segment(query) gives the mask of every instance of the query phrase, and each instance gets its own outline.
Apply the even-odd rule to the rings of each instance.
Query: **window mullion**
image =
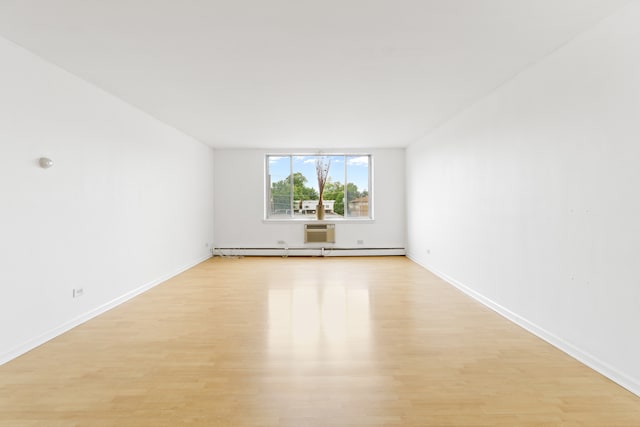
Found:
[[[291,218],[294,218],[294,182],[293,161],[293,156],[289,156],[290,162],[290,214]]]
[[[343,192],[343,218],[347,218],[348,214],[347,190],[347,179],[348,181],[347,172],[347,158],[346,154],[343,158],[344,168]]]

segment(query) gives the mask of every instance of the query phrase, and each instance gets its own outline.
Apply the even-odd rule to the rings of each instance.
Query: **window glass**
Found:
[[[347,184],[346,193],[346,197],[347,201],[346,206],[347,216],[352,217],[369,217],[369,156],[345,156],[346,160],[346,180]]]
[[[292,187],[289,179],[291,167],[291,160],[290,156],[268,156],[268,168],[269,170],[267,186],[268,194],[268,216],[271,218],[287,218],[291,216]]]

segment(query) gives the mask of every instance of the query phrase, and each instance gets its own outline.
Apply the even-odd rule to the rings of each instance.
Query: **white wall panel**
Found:
[[[523,73],[441,127],[437,132],[407,148],[408,251],[411,257],[631,389],[640,393],[640,266],[638,259],[640,252],[640,84],[640,4],[634,2]]]
[[[213,150],[69,74],[45,62],[4,39],[0,39],[0,174],[0,364],[138,292],[207,257],[210,253],[205,244],[213,242]],[[41,155],[53,158],[55,165],[45,171],[36,162]],[[82,298],[71,298],[76,287],[85,290]]]

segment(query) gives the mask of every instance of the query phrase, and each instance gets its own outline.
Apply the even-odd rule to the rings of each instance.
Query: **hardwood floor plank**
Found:
[[[22,356],[0,367],[0,426],[276,426],[540,426],[544,425],[591,426],[640,426],[640,399],[617,385],[471,299],[404,257],[368,258],[267,258],[211,259]]]

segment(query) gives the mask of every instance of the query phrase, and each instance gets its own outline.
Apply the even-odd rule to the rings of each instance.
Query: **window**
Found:
[[[323,202],[325,213],[325,219],[372,219],[371,190],[371,155],[351,154],[347,155],[266,155],[266,219],[315,219],[320,193],[317,176],[317,165],[328,167],[328,174],[323,193]]]

